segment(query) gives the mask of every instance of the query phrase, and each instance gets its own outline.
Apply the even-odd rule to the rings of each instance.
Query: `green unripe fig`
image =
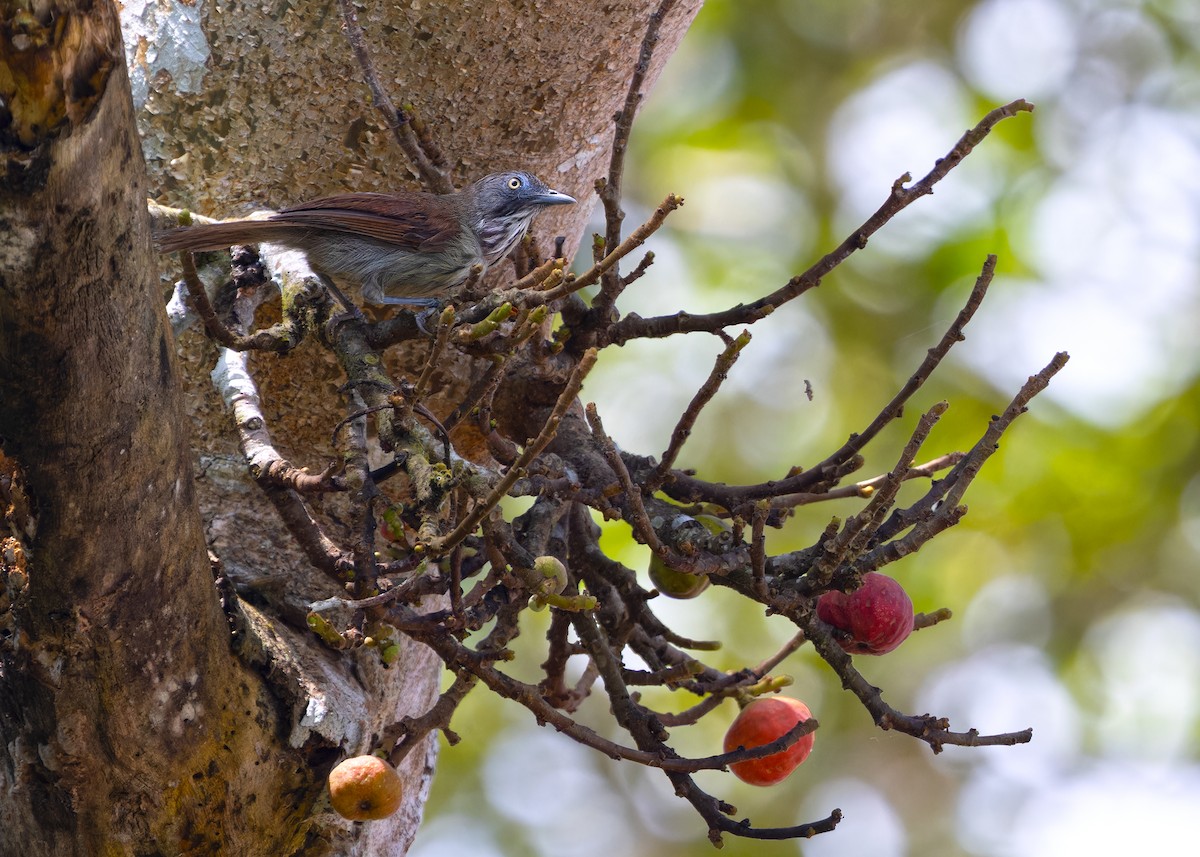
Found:
[[[649,576],[652,583],[659,592],[668,597],[679,599],[690,599],[696,597],[711,585],[707,574],[692,574],[670,568],[662,559],[655,555],[651,557],[649,568]]]

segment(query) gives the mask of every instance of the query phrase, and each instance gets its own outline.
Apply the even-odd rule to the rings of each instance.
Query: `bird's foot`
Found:
[[[431,323],[435,328],[442,309],[440,302],[418,312],[414,310],[414,316],[418,330],[426,336],[433,337],[434,333],[428,325]]]
[[[332,341],[337,327],[348,322],[356,322],[362,324],[366,324],[368,320],[360,309],[352,305],[350,309],[345,310],[332,315],[326,322],[324,328],[327,341]]]

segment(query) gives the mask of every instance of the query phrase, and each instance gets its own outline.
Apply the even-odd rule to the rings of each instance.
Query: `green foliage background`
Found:
[[[1009,855],[1153,853],[1191,833],[1184,820],[1200,801],[1200,620],[1196,617],[1200,528],[1197,248],[1200,244],[1199,12],[1192,3],[1107,0],[710,0],[643,112],[633,140],[626,222],[634,225],[670,190],[688,201],[650,245],[659,260],[618,306],[642,314],[719,309],[770,291],[837,244],[881,201],[900,172],[923,175],[989,108],[1025,96],[1038,111],[1009,120],[961,167],[813,292],[753,328],[754,340],[687,445],[682,461],[710,479],[754,483],[815,462],[871,420],[950,323],[989,252],[1001,260],[991,295],[962,342],[894,428],[868,449],[863,478],[888,470],[922,409],[944,398],[952,407],[926,447],[926,457],[971,446],[1024,379],[1064,348],[1074,356],[1064,373],[1017,424],[967,495],[968,519],[924,550],[887,569],[910,591],[918,610],[951,607],[955,621],[915,635],[895,653],[859,665],[899,709],[949,715],[955,728],[1006,731],[1034,726],[1031,746],[932,753],[912,738],[881,732],[810,651],[802,649],[781,667],[822,723],[813,757],[781,787],[762,791],[715,772],[699,779],[762,827],[816,820],[839,805],[847,816],[838,831],[805,843],[725,842],[727,854]],[[710,853],[703,824],[656,773],[600,757],[535,724],[527,712],[476,690],[454,721],[463,743],[444,749],[416,855],[685,855]],[[631,345],[605,354],[584,390],[623,447],[656,455],[721,345],[710,336]],[[786,624],[714,587],[697,602],[660,604],[682,634],[726,641],[715,662],[730,669],[762,660],[791,634]],[[773,553],[804,547],[834,515],[853,514],[855,502],[805,506],[768,544]],[[716,753],[733,703],[673,738],[686,755]],[[516,644],[528,671],[543,660],[544,617],[532,616]],[[619,525],[605,537],[613,556],[644,570],[648,556]],[[695,702],[681,693],[651,700],[674,711]],[[602,700],[579,714],[593,726],[607,722]]]

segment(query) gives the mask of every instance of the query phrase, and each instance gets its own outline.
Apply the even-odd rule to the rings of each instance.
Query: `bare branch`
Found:
[[[741,335],[728,343],[726,348],[718,357],[710,374],[690,402],[674,428],[667,450],[663,454],[661,462],[649,478],[644,489],[648,493],[652,493],[659,488],[667,477],[674,463],[702,410],[715,395],[742,351],[749,343],[751,338],[748,331],[743,331]]]
[[[747,501],[806,492],[813,487],[835,479],[839,469],[844,467],[885,427],[902,413],[904,405],[922,386],[956,342],[962,341],[964,329],[982,302],[992,279],[996,257],[989,255],[966,303],[937,345],[930,349],[926,357],[894,397],[862,432],[851,435],[842,447],[812,468],[776,481],[747,486],[732,486],[706,483],[681,474],[663,488],[672,497],[683,502],[708,501],[732,509]]]
[[[910,177],[906,174],[895,183],[886,202],[834,250],[776,291],[755,301],[712,314],[698,315],[682,312],[675,315],[647,319],[631,316],[610,326],[596,342],[622,344],[634,338],[657,338],[685,332],[706,331],[711,332],[728,326],[750,324],[768,315],[784,303],[819,285],[822,279],[856,251],[865,247],[869,238],[897,214],[917,199],[931,193],[934,186],[955,166],[1002,120],[1034,109],[1029,102],[1019,100],[994,110],[963,136],[949,153],[938,161],[929,173],[910,188],[903,187]]]
[[[611,249],[621,243],[621,227],[624,216],[620,203],[623,192],[624,161],[635,115],[643,98],[642,89],[658,39],[658,33],[664,19],[674,5],[676,0],[662,0],[650,18],[622,109],[615,117],[615,130],[607,179],[597,183],[599,195],[604,207],[606,223],[605,246]],[[594,317],[605,318],[627,282],[620,277],[619,266],[615,261],[603,274],[601,289],[593,303]]]

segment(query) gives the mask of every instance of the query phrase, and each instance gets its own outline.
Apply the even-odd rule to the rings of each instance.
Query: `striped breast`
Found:
[[[510,253],[525,234],[535,214],[535,210],[523,209],[505,215],[486,217],[476,224],[476,232],[478,236],[483,257],[487,265],[490,266]]]

